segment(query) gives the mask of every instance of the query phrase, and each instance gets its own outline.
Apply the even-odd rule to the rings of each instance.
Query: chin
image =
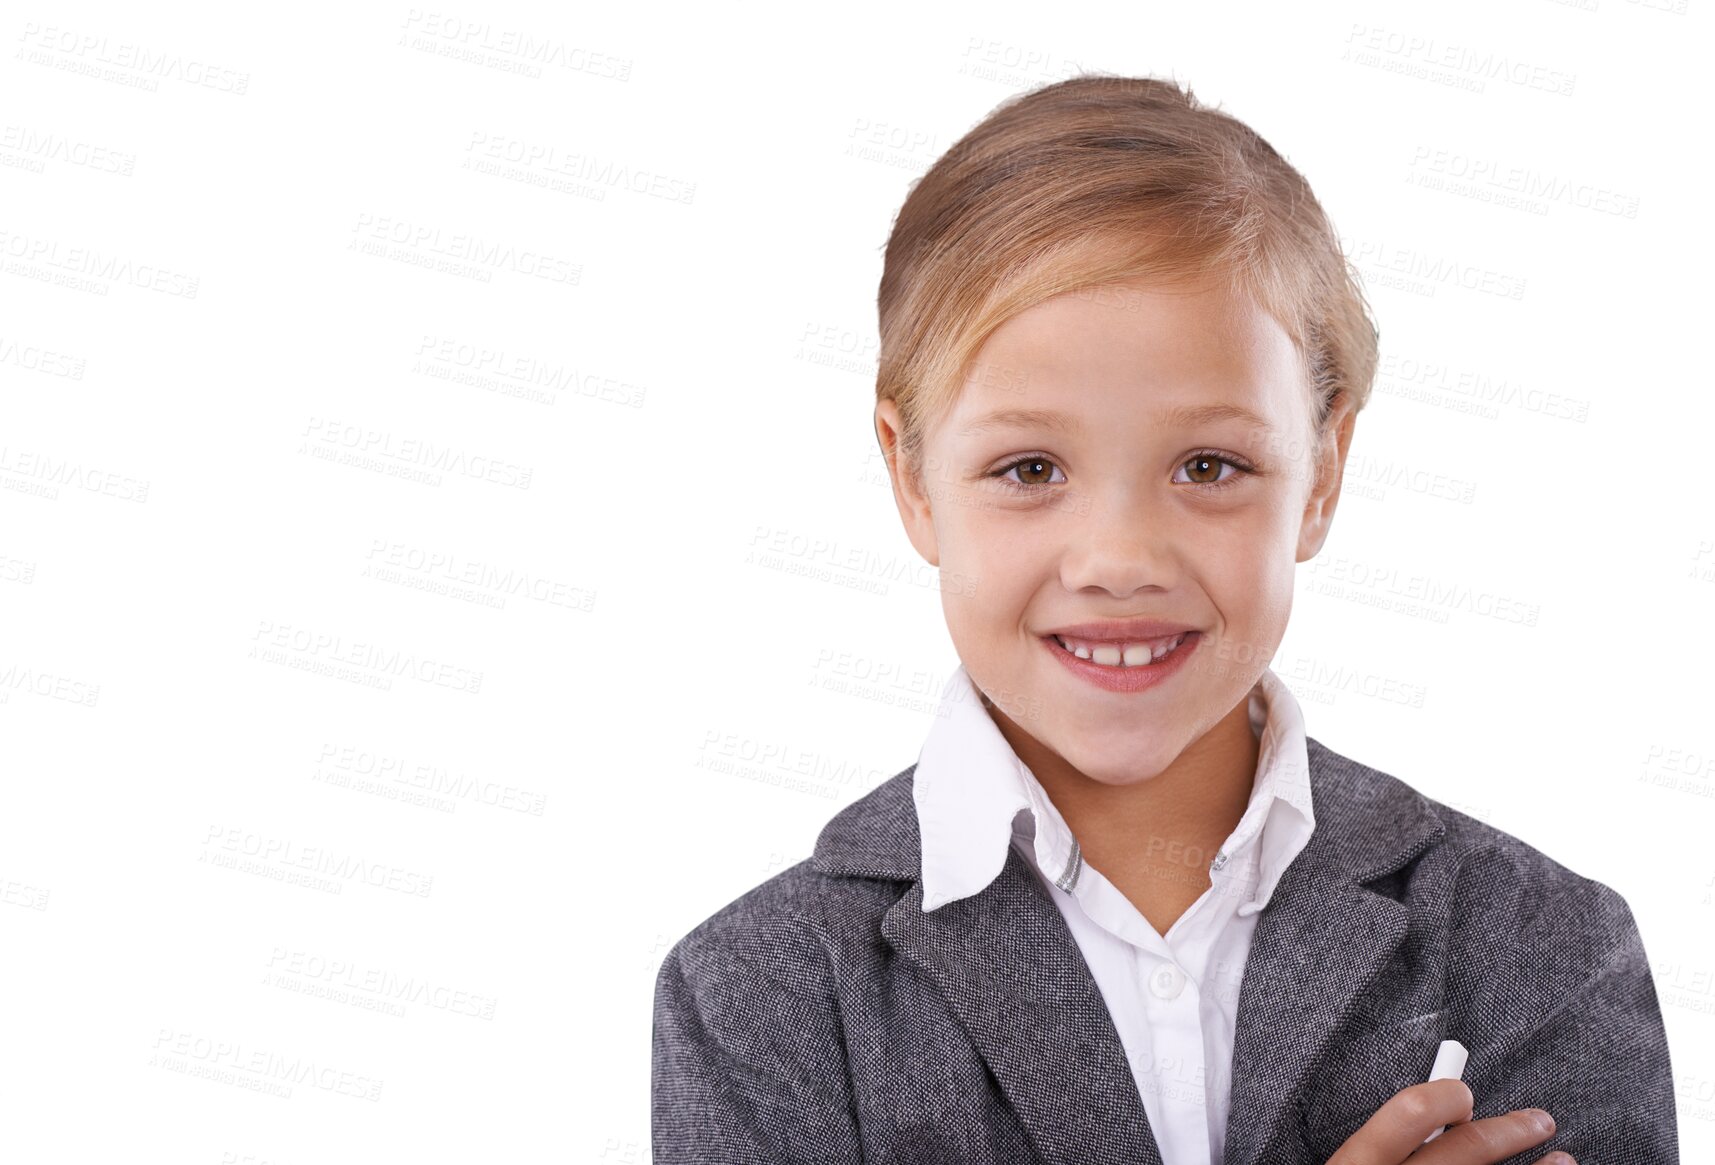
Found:
[[[1174,758],[1160,755],[1155,750],[1131,749],[1117,743],[1113,749],[1080,759],[1075,756],[1067,758],[1074,768],[1087,777],[1100,783],[1115,786],[1129,785],[1154,777],[1164,770]]]

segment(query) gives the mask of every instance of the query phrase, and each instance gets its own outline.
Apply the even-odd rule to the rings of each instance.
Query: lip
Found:
[[[1088,640],[1131,643],[1147,639],[1157,639],[1185,632],[1195,632],[1197,628],[1168,621],[1137,619],[1094,621],[1056,627],[1046,630],[1043,635],[1057,635]]]
[[[1160,662],[1136,667],[1118,667],[1099,665],[1082,659],[1060,647],[1051,634],[1039,637],[1045,648],[1076,676],[1104,690],[1125,693],[1137,693],[1157,686],[1168,680],[1180,670],[1202,640],[1202,633],[1188,629],[1185,640]],[[1068,630],[1065,634],[1078,635],[1074,630]],[[1103,626],[1099,624],[1086,624],[1082,626]],[[1174,629],[1164,634],[1175,634]]]

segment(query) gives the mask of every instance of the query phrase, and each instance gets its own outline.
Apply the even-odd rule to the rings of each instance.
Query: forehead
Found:
[[[1065,293],[1030,307],[997,327],[976,352],[948,422],[955,435],[992,414],[1052,410],[1096,418],[1186,422],[1217,419],[1217,411],[1246,410],[1269,426],[1285,429],[1297,424],[1309,404],[1298,351],[1283,328],[1247,294],[1217,284],[1175,285],[1133,281]]]

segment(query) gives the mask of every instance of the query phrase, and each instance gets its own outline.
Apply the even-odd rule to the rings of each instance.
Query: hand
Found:
[[[1553,1136],[1553,1118],[1542,1109],[1522,1109],[1472,1122],[1474,1100],[1468,1086],[1458,1079],[1446,1079],[1409,1086],[1391,1098],[1343,1144],[1326,1165],[1493,1165]],[[1556,1151],[1539,1160],[1535,1165],[1577,1165],[1571,1155]],[[1443,1125],[1447,1130],[1426,1145],[1423,1140]]]

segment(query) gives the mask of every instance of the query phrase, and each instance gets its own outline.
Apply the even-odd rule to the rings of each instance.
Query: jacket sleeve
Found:
[[[1528,1165],[1557,1149],[1570,1153],[1580,1165],[1679,1165],[1674,1087],[1666,1033],[1648,960],[1634,916],[1621,894],[1537,854],[1490,855],[1482,882],[1493,912],[1474,911],[1495,929],[1470,945],[1477,953],[1464,969],[1466,989],[1474,1003],[1466,1013],[1466,1033],[1447,1033],[1466,1042],[1470,1055],[1463,1078],[1474,1093],[1474,1120],[1536,1106],[1555,1118],[1556,1134],[1541,1144],[1506,1159],[1501,1165]]]
[[[857,1165],[862,1156],[843,1036],[828,956],[817,936],[793,919],[718,915],[682,938],[668,954],[657,975],[653,1011],[651,1094],[652,1154],[656,1165],[716,1163],[736,1165]]]

